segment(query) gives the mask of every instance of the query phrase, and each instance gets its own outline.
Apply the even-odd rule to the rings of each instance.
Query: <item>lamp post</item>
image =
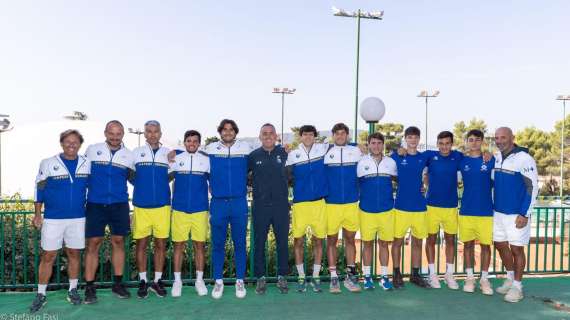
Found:
[[[2,182],[1,177],[2,179],[1,170],[2,169],[1,162],[1,158],[2,160],[1,153],[1,137],[2,133],[12,130],[13,128],[9,119],[9,115],[2,115],[4,114],[0,115],[1,120],[0,121],[0,198],[1,200],[2,192]]]
[[[428,146],[428,102],[429,98],[433,98],[437,97],[440,93],[440,91],[436,90],[431,93],[430,94],[427,90],[423,90],[416,96],[420,98],[425,98],[425,134],[424,132],[425,138],[425,150],[427,150]]]
[[[276,94],[281,94],[282,97],[281,102],[281,145],[284,145],[284,106],[285,98],[284,98],[286,94],[293,94],[297,91],[296,90],[295,88],[291,89],[287,88],[273,88],[273,93]]]
[[[141,142],[140,141],[140,136],[145,133],[144,132],[137,128],[138,129],[128,128],[128,132],[132,134],[136,134],[138,137],[138,146],[140,147]]]
[[[563,176],[564,172],[564,147],[565,131],[566,105],[566,101],[570,101],[570,95],[558,95],[556,99],[556,100],[561,101],[562,101],[563,107],[563,113],[561,133],[561,149],[560,162],[561,160],[560,169],[560,199],[562,205],[563,201],[563,192],[564,184],[563,186],[564,178]]]
[[[378,20],[383,20],[384,11],[373,11],[367,12],[359,9],[355,12],[347,11],[333,7],[332,10],[334,16],[356,18],[357,22],[357,35],[356,58],[356,69],[355,92],[355,122],[354,129],[355,141],[357,141],[358,135],[358,105],[359,101],[358,97],[359,91],[359,63],[360,41],[360,18]]]

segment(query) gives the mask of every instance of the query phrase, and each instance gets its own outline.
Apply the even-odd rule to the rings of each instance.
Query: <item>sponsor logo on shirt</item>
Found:
[[[528,168],[524,168],[522,169],[523,173],[528,173],[534,171],[534,168],[532,167],[526,167]]]

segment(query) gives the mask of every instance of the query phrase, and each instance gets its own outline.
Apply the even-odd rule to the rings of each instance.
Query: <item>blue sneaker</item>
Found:
[[[367,277],[365,277],[364,289],[367,290],[371,290],[375,288],[374,285],[372,278],[369,276]]]
[[[379,283],[382,289],[387,290],[391,290],[393,289],[393,285],[392,283],[387,276],[382,276],[380,279]]]

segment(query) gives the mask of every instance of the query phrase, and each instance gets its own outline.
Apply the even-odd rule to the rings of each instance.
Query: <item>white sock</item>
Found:
[[[139,272],[139,280],[142,280],[140,281],[145,280],[143,281],[148,282],[147,279],[147,272]]]
[[[469,278],[473,278],[474,276],[474,272],[473,268],[466,268],[465,271],[466,269],[467,277]]]
[[[174,272],[175,283],[176,282],[181,282],[181,272]]]
[[[41,294],[46,295],[47,288],[47,284],[38,284],[38,294]]]
[[[314,264],[313,267],[313,278],[318,278],[320,274],[321,266],[320,264]]]
[[[333,278],[338,277],[337,270],[336,272],[336,267],[334,268],[329,268],[330,273],[330,277]]]
[[[488,271],[482,271],[481,274],[481,280],[486,279],[488,279]]]
[[[215,283],[216,281],[216,284],[223,284],[223,280],[221,279],[216,279]]]
[[[196,280],[199,281],[203,281],[203,271],[196,271]]]
[[[76,289],[78,284],[78,279],[69,279],[69,291],[73,290],[71,289]]]
[[[454,264],[452,263],[447,263],[446,274],[452,275],[454,272]]]
[[[236,282],[236,284],[240,283],[238,284],[243,284],[243,279],[237,279]]]
[[[298,275],[300,278],[304,278],[305,277],[304,266],[303,264],[297,264],[296,266],[298,274]]]
[[[381,272],[382,276],[387,276],[388,274],[388,266],[381,266]]]
[[[154,282],[157,283],[159,279],[160,281],[162,274],[162,272],[155,272]]]
[[[513,283],[513,287],[517,288],[522,290],[522,282],[520,281],[514,280]]]
[[[363,272],[365,277],[370,277],[371,273],[371,266],[363,266]]]
[[[429,272],[430,275],[434,275],[435,273],[435,265],[433,264],[428,264],[428,268]]]
[[[507,278],[511,280],[514,280],[514,271],[507,271]]]

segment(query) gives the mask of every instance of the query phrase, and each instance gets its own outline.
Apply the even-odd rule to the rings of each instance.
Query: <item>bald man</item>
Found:
[[[130,293],[122,282],[125,261],[124,238],[129,234],[130,224],[127,180],[133,169],[133,153],[123,145],[124,129],[123,125],[117,120],[108,121],[104,131],[105,142],[91,145],[87,149],[85,156],[91,161],[91,174],[88,179],[88,194],[86,208],[86,219],[85,234],[87,245],[85,252],[85,270],[84,274],[86,283],[84,304],[91,304],[97,302],[95,279],[97,268],[99,264],[99,251],[104,239],[106,226],[110,226],[112,250],[112,263],[114,270],[112,293],[119,298],[130,298]]]
[[[530,234],[530,219],[536,197],[538,193],[538,175],[535,161],[525,148],[520,147],[515,144],[512,129],[505,127],[501,127],[495,131],[495,141],[499,151],[495,156],[495,165],[492,176],[494,180],[494,200],[493,241],[500,255],[504,266],[507,271],[507,278],[497,292],[505,295],[504,300],[513,303],[521,301],[524,297],[522,283],[523,272],[526,265],[524,247],[529,244]]]

